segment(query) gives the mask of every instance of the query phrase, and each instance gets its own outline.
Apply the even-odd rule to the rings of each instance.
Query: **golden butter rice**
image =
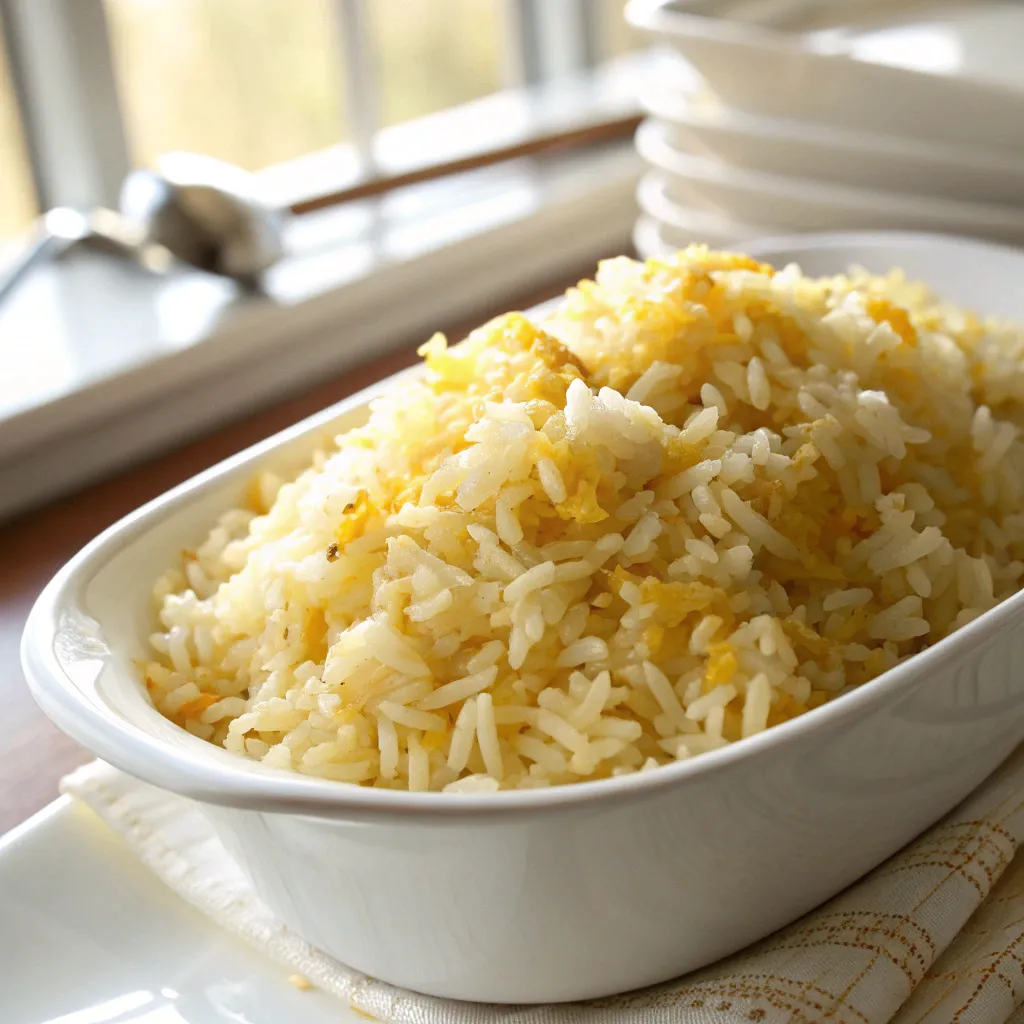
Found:
[[[344,434],[293,482],[264,476],[253,487],[253,508],[233,510],[155,586],[160,623],[144,678],[157,709],[195,735],[270,765],[342,782],[412,790],[478,791],[541,787],[642,771],[721,747],[800,715],[855,688],[968,622],[1017,590],[1024,567],[1024,332],[946,305],[896,272],[813,280],[742,257],[695,247],[666,260],[609,259],[540,327],[516,313],[493,320],[452,348],[438,335],[422,347],[426,371],[395,385],[374,403],[367,425]]]

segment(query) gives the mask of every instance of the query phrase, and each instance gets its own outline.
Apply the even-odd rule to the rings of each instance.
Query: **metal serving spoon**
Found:
[[[208,156],[180,153],[163,156],[156,170],[135,170],[125,179],[120,198],[120,212],[102,209],[88,214],[68,208],[53,208],[40,219],[36,236],[24,251],[0,274],[0,303],[30,269],[43,261],[56,258],[78,243],[84,243],[142,262],[153,247],[161,247],[179,260],[199,269],[233,278],[248,288],[258,288],[260,275],[283,255],[281,215],[260,198],[253,174]]]
[[[121,213],[130,220],[146,226],[145,242],[162,245],[180,260],[195,267],[251,284],[283,255],[281,215],[260,198],[254,176],[240,168],[207,156],[177,152],[162,157],[156,170],[135,170],[125,180],[120,199]]]
[[[140,170],[130,173],[122,189],[119,212],[99,209],[90,213],[65,208],[53,209],[41,218],[33,241],[0,275],[0,303],[29,268],[80,243],[105,248],[152,267],[160,261],[147,259],[152,253],[171,254],[188,265],[236,279],[244,285],[258,287],[260,275],[283,255],[282,229],[285,216],[300,216],[350,201],[374,197],[393,190],[529,156],[568,151],[631,138],[641,118],[631,112],[594,125],[543,130],[538,134],[450,158],[357,178],[335,190],[296,201],[277,211],[260,198],[255,176],[239,168],[207,156],[179,153],[162,157],[155,171]]]

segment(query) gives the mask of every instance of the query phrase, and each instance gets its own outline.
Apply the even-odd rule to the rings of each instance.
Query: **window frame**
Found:
[[[0,0],[0,24],[40,211],[63,205],[81,209],[116,206],[121,184],[131,167],[122,107],[118,97],[108,23],[103,0]],[[393,172],[395,139],[415,139],[414,122],[381,128],[379,72],[373,57],[368,0],[333,0],[332,11],[338,25],[339,54],[350,140],[337,145],[258,173],[278,184],[277,194],[297,203],[313,194],[372,183]],[[556,91],[562,81],[577,89],[599,62],[601,10],[592,0],[503,0],[502,15],[505,26],[504,78],[512,90]],[[533,126],[523,121],[503,142],[525,141],[545,129],[545,116],[537,117]],[[410,152],[400,162],[412,167],[424,161],[426,154]],[[591,122],[600,104],[581,113],[582,122]],[[460,107],[418,120],[437,119]],[[294,186],[283,186],[294,172]]]
[[[84,209],[114,205],[130,165],[112,64],[105,11],[101,0],[0,0],[0,19],[6,55],[39,210],[65,205]]]

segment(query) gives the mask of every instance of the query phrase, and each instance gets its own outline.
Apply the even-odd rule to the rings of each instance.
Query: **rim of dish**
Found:
[[[96,756],[149,783],[210,803],[327,818],[432,817],[442,819],[509,817],[524,813],[563,810],[644,797],[732,768],[798,738],[874,708],[927,681],[929,671],[950,658],[979,647],[1024,613],[1024,589],[1016,593],[968,624],[854,690],[800,716],[715,751],[623,777],[557,785],[544,789],[473,793],[411,792],[350,785],[251,764],[238,755],[237,765],[219,758],[227,752],[181,730],[191,743],[174,744],[121,716],[114,706],[100,706],[66,671],[54,651],[62,612],[77,610],[95,622],[80,600],[85,589],[101,568],[133,541],[181,511],[198,493],[216,482],[252,471],[252,465],[271,451],[317,430],[350,410],[363,405],[398,377],[420,371],[412,366],[228,458],[142,506],[103,531],[67,563],[48,584],[32,608],[21,643],[21,660],[32,696],[59,727]],[[865,231],[820,233],[757,239],[747,246],[752,255],[768,255],[769,248],[821,248],[870,241],[898,246],[923,242],[992,249],[1022,257],[1020,249],[931,233]]]
[[[989,250],[1018,259],[1024,259],[1024,247],[1010,243],[935,231],[863,229],[859,230],[811,231],[804,233],[789,231],[783,234],[751,236],[747,241],[739,241],[735,245],[761,249],[765,257],[773,249],[801,249],[818,251],[854,245],[869,245],[892,249],[894,252],[912,245],[944,246],[959,249]]]
[[[989,227],[1009,225],[1024,231],[1024,214],[998,204],[981,201],[924,197],[916,194],[881,190],[861,186],[838,184],[821,180],[725,164],[713,158],[686,153],[676,148],[669,139],[671,126],[659,120],[645,120],[636,131],[635,142],[639,155],[670,184],[673,177],[685,182],[710,183],[819,205],[842,206],[886,214],[912,212],[921,217],[942,218],[947,224],[954,220],[967,228],[980,222]]]
[[[732,238],[743,236],[759,236],[774,232],[776,228],[762,229],[752,224],[735,220],[724,213],[678,205],[668,197],[662,172],[653,170],[643,175],[637,186],[636,196],[641,218],[687,234],[718,234]],[[707,242],[711,246],[716,245],[714,238],[710,240],[694,237],[693,243]],[[730,242],[727,247],[733,247],[734,243]]]
[[[716,220],[700,225],[695,217],[693,223],[688,228],[681,223],[673,223],[646,212],[641,212],[634,225],[632,236],[635,248],[646,258],[662,259],[678,251],[681,245],[664,237],[663,229],[683,235],[693,235],[692,240],[686,244],[707,244],[713,248],[728,250],[736,248],[735,238],[767,237],[771,233],[769,229],[761,230],[724,219],[719,220],[712,214],[708,216]],[[652,245],[656,246],[657,251],[643,252]]]
[[[1000,151],[984,152],[980,161],[950,145],[922,140],[898,137],[882,133],[808,122],[793,118],[755,115],[726,106],[704,112],[695,101],[695,97],[680,86],[664,89],[657,80],[640,83],[637,98],[649,115],[670,126],[696,132],[707,131],[803,144],[813,143],[826,147],[861,153],[866,149],[890,158],[906,158],[934,164],[945,164],[966,171],[1024,176],[1024,162]]]

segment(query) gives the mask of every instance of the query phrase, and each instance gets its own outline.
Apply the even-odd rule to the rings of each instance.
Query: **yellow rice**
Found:
[[[581,282],[542,328],[518,313],[495,319],[452,348],[438,335],[424,346],[425,371],[378,399],[366,426],[343,435],[294,481],[257,480],[253,508],[233,510],[155,586],[159,620],[144,678],[158,710],[197,736],[284,770],[377,787],[462,791],[536,787],[621,775],[702,754],[807,712],[876,676],[978,616],[1017,589],[1024,566],[1023,334],[946,305],[897,273],[812,280],[741,257],[695,247],[668,260],[606,260],[594,281]]]

